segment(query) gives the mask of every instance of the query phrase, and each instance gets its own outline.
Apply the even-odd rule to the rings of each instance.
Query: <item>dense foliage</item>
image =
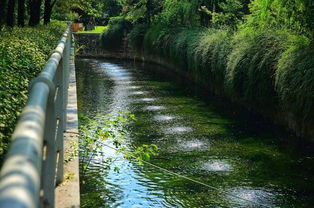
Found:
[[[103,31],[101,41],[104,48],[109,49],[117,49],[121,47],[123,43],[123,40],[125,36],[129,31],[131,27],[131,26],[130,22],[123,18],[118,17],[116,18],[111,18],[111,20],[109,22],[109,27],[108,29]]]
[[[143,0],[134,1],[125,1],[122,5],[124,9],[119,18],[130,20],[133,24],[133,28],[128,35],[129,45],[134,51],[162,56],[186,71],[195,75],[199,80],[211,86],[214,90],[224,94],[242,103],[261,108],[268,106],[276,106],[293,113],[299,120],[309,119],[314,112],[314,92],[313,43],[312,39],[314,34],[314,3],[309,0],[228,0],[218,1],[212,0],[208,1],[198,0],[160,0],[158,5],[154,5],[155,1]],[[102,38],[107,38],[105,33]]]
[[[47,26],[39,26],[32,28],[16,28],[4,30],[0,34],[0,116],[0,156],[2,154],[8,144],[11,135],[19,114],[25,104],[27,98],[28,86],[29,81],[37,75],[42,69],[48,57],[58,42],[65,28],[65,23],[54,22]]]

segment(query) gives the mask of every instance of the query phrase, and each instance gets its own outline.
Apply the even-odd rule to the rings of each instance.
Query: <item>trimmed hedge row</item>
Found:
[[[40,26],[32,28],[20,28],[6,29],[0,33],[0,116],[0,160],[8,145],[19,115],[27,100],[28,86],[29,81],[37,75],[42,69],[52,50],[54,49],[66,27],[66,23],[54,22],[47,26]]]

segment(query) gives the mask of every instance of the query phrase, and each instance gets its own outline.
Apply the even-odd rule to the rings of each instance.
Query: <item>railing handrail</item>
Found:
[[[29,97],[27,103],[20,116],[19,120],[12,137],[12,142],[0,173],[0,207],[17,208],[54,207],[54,189],[57,184],[62,182],[63,178],[63,132],[65,132],[67,96],[69,66],[70,50],[72,46],[72,39],[71,24],[69,24],[56,48],[53,52],[43,70],[36,78],[31,81]]]

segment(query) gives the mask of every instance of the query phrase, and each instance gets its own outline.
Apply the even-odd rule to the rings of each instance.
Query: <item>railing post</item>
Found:
[[[55,195],[54,191],[56,183],[55,181],[56,159],[56,147],[55,140],[56,136],[57,120],[55,110],[55,91],[49,95],[46,112],[46,124],[44,132],[44,136],[43,159],[43,165],[41,177],[41,181],[43,193],[42,199],[41,206],[49,208],[54,208],[54,201]]]

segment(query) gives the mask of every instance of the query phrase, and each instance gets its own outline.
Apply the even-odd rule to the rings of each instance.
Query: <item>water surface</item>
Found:
[[[79,107],[79,112],[92,118],[99,114],[117,113],[122,110],[128,110],[135,114],[137,121],[131,124],[126,144],[130,150],[143,144],[156,144],[161,150],[158,156],[151,159],[151,163],[199,181],[215,188],[213,189],[163,172],[147,165],[142,166],[135,162],[125,160],[113,150],[104,147],[105,158],[113,155],[116,159],[113,165],[120,168],[120,173],[111,170],[102,170],[97,158],[92,163],[94,167],[89,170],[85,184],[81,184],[81,207],[200,207],[294,207],[301,208],[314,206],[314,160],[312,148],[289,141],[294,138],[274,133],[269,126],[256,127],[244,125],[241,121],[226,115],[223,111],[230,111],[229,105],[217,106],[217,102],[211,102],[210,96],[206,102],[194,94],[195,90],[190,90],[160,74],[164,69],[155,65],[93,59],[82,59],[77,61],[77,72]]]

